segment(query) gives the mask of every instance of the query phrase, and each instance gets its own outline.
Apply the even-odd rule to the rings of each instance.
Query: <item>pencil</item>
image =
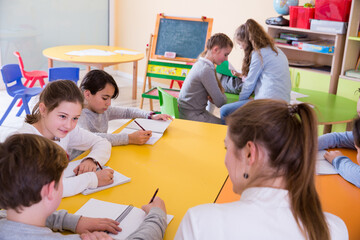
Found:
[[[102,166],[100,165],[98,161],[96,161],[96,163],[100,169],[101,170],[103,170]]]
[[[158,192],[159,188],[157,188],[154,194],[149,203],[152,203]]]
[[[135,120],[134,121],[143,131],[147,131]]]

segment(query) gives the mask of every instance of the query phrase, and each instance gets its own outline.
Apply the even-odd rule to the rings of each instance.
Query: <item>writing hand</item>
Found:
[[[329,151],[331,152],[327,152],[324,154],[324,158],[331,163],[332,163],[332,162],[335,158],[339,156],[343,156],[343,154],[339,151]]]
[[[77,175],[87,172],[92,172],[96,171],[97,167],[97,166],[93,160],[89,158],[84,160],[73,170],[76,176]]]
[[[143,210],[148,214],[151,209],[151,208],[156,207],[162,209],[166,214],[166,209],[164,201],[160,198],[159,197],[155,197],[153,201],[153,202],[150,203],[142,206],[142,210]]]
[[[155,114],[157,115],[153,115],[150,117],[154,120],[165,120],[163,121],[169,120],[173,120],[173,119],[170,115],[166,114]]]
[[[129,137],[129,144],[132,144],[141,145],[146,143],[152,135],[152,131],[146,131],[140,130],[128,135]]]
[[[113,177],[114,170],[110,169],[104,169],[102,170],[96,171],[96,173],[98,180],[98,187],[108,185],[113,183],[114,182]]]

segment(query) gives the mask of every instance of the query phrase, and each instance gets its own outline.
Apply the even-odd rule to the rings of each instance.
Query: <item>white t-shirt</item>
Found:
[[[271,188],[249,188],[243,192],[240,200],[235,202],[223,204],[206,204],[197,206],[188,210],[181,223],[175,237],[176,240],[184,239],[188,240],[197,239],[214,239],[219,240],[224,239],[232,239],[261,240],[265,239],[290,240],[305,239],[300,230],[291,212],[288,194],[287,190]],[[337,240],[348,239],[348,233],[345,223],[338,217],[329,213],[325,213],[331,235],[331,239]]]

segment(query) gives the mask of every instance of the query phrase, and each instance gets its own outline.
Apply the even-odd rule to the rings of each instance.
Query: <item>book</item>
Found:
[[[154,145],[163,135],[163,134],[172,121],[173,120],[162,121],[164,120],[156,120],[140,118],[136,118],[135,121],[139,123],[145,130],[150,130],[152,131],[152,135],[148,141],[144,144]],[[137,131],[142,130],[133,120],[132,122],[123,129],[120,133],[123,133],[130,134]]]
[[[129,182],[131,179],[118,172],[114,170],[113,183],[108,185],[102,186],[101,187],[85,189],[82,193],[83,195],[87,195],[96,192],[112,187]],[[71,161],[67,167],[64,171],[64,178],[74,177],[75,175],[74,171],[73,170],[80,164],[82,160],[77,160],[75,161]],[[110,167],[104,166],[103,169],[111,169]]]
[[[306,34],[302,34],[288,33],[280,33],[280,37],[278,37],[282,39],[293,40],[306,40],[308,39]]]
[[[331,163],[330,163],[324,158],[324,154],[328,151],[324,150],[321,150],[323,151],[318,151],[317,155],[316,164],[316,174],[319,175],[325,175],[338,174],[338,173]]]
[[[86,217],[101,218],[109,218],[120,222],[119,228],[120,226],[123,230],[116,235],[110,234],[111,237],[115,239],[124,239],[136,230],[141,224],[146,217],[146,213],[142,209],[135,207],[131,205],[125,205],[103,201],[91,198],[74,214],[77,215],[81,215]],[[172,215],[167,215],[167,223],[170,223],[174,216]]]

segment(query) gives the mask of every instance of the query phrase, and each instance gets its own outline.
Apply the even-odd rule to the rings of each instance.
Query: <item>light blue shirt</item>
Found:
[[[249,98],[254,91],[255,95],[255,99],[281,99],[290,102],[291,81],[287,57],[279,48],[276,48],[278,53],[274,52],[270,47],[260,49],[261,57],[257,51],[253,51],[251,57],[251,62],[248,73],[239,96],[239,100],[245,100]]]
[[[337,132],[325,134],[319,137],[318,142],[318,149],[320,150],[332,148],[345,148],[356,149],[354,143],[353,133],[350,131],[338,133]],[[356,186],[360,188],[360,166],[351,161],[348,157],[344,156],[337,156],[332,162],[332,164],[339,174],[346,180],[350,182]]]

